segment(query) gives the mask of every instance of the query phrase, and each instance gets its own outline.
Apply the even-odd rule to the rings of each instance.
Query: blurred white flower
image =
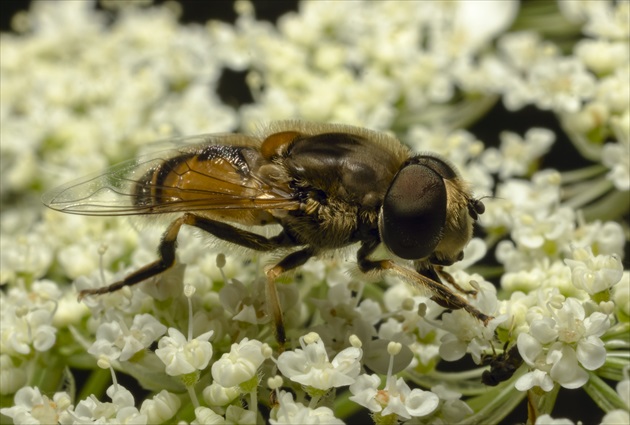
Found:
[[[591,70],[597,74],[605,74],[615,72],[615,70],[624,66],[628,63],[630,53],[628,50],[628,42],[613,41],[598,39],[584,39],[577,42],[574,50],[577,57]]]
[[[8,293],[0,292],[0,321],[2,325],[0,332],[0,352],[12,355],[29,355],[32,349],[42,352],[49,350],[56,343],[57,328],[51,325],[60,292],[53,284],[52,288],[47,283],[43,282],[33,284],[33,289],[42,291],[29,293],[17,287],[10,288]],[[43,292],[46,289],[53,289],[50,293]]]
[[[27,383],[27,374],[23,367],[19,367],[13,359],[8,354],[2,353],[0,356],[0,395],[4,396],[14,394]]]
[[[626,410],[620,409],[616,409],[610,411],[604,415],[600,424],[601,425],[616,425],[621,424],[630,423],[630,413]]]
[[[559,113],[574,112],[581,108],[582,102],[589,99],[593,96],[596,82],[592,74],[587,71],[582,63],[575,58],[566,57],[533,64],[530,72],[528,81],[534,102],[539,108],[545,110],[550,109]]]
[[[439,411],[446,423],[451,423],[464,422],[466,417],[472,415],[474,412],[462,398],[462,394],[449,389],[447,385],[440,384],[435,386],[431,387],[431,392],[437,395],[442,405],[440,407]]]
[[[37,279],[43,277],[47,270],[51,265],[53,260],[53,256],[44,236],[38,232],[34,232],[24,235],[17,236],[8,234],[3,231],[2,238],[0,238],[0,276],[2,283],[11,282],[15,281],[17,275],[22,274],[27,274],[32,276]]]
[[[524,138],[513,132],[505,131],[500,134],[501,144],[498,153],[494,148],[489,148],[484,151],[482,161],[492,172],[497,173],[502,180],[515,176],[520,177],[525,176],[534,171],[533,167],[539,158],[546,154],[552,144],[555,140],[555,135],[552,131],[542,128],[532,128],[526,132]]]
[[[4,408],[0,409],[0,413],[13,419],[13,423],[18,424],[49,424],[58,423],[62,414],[71,404],[71,398],[66,392],[58,392],[54,394],[52,400],[45,395],[41,394],[40,390],[36,387],[25,386],[19,389],[16,393],[14,399],[14,405],[9,408]]]
[[[621,191],[630,191],[630,145],[626,144],[624,145],[621,141],[617,143],[608,143],[604,145],[602,152],[602,161],[610,170],[610,171],[607,177],[612,181],[617,189]]]

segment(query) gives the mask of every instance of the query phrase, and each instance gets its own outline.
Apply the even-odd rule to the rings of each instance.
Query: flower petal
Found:
[[[578,343],[576,352],[578,361],[588,370],[595,370],[602,366],[606,359],[606,350],[602,341],[597,336],[591,336],[582,339]]]
[[[564,345],[561,349],[561,357],[552,367],[550,371],[551,378],[565,388],[572,389],[579,388],[585,384],[588,380],[588,374],[578,363],[576,353],[571,347]]]
[[[433,412],[438,406],[440,401],[437,395],[432,392],[415,389],[410,392],[405,401],[405,406],[412,417],[420,417],[425,416]]]

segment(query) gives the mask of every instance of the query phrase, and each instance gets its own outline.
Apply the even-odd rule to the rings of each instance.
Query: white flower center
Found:
[[[568,344],[574,343],[581,339],[585,332],[585,327],[583,321],[575,319],[572,327],[567,326],[559,328],[558,337],[559,340]]]

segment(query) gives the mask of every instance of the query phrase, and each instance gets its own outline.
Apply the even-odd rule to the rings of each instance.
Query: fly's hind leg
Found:
[[[237,228],[231,225],[193,214],[187,213],[172,222],[162,236],[158,251],[159,259],[147,265],[128,275],[122,280],[101,288],[82,290],[79,295],[80,299],[87,295],[103,294],[116,291],[126,286],[134,285],[168,270],[174,263],[177,244],[177,237],[181,227],[184,224],[199,228],[222,240],[258,251],[271,251],[278,248],[291,246],[295,245],[287,235],[283,232],[274,237],[269,238]]]
[[[89,295],[103,294],[116,291],[126,286],[134,285],[159,274],[171,268],[175,261],[175,253],[177,245],[177,236],[183,224],[199,228],[222,240],[241,246],[258,251],[266,252],[281,248],[288,248],[297,246],[296,242],[284,232],[270,238],[232,226],[228,224],[193,214],[187,213],[173,221],[163,235],[158,250],[159,259],[133,272],[120,281],[101,288],[82,290],[79,295],[79,299]],[[306,248],[288,255],[275,266],[267,272],[267,294],[269,313],[274,319],[276,337],[281,347],[286,341],[280,305],[275,282],[275,278],[285,271],[290,270],[305,263],[314,254],[310,248]]]
[[[94,289],[86,289],[79,292],[79,300],[89,295],[95,295],[108,293],[116,291],[126,286],[131,286],[141,282],[165,271],[173,266],[175,260],[176,240],[182,224],[186,223],[188,215],[184,215],[171,223],[163,235],[158,249],[159,259],[131,273],[121,280],[110,285]]]

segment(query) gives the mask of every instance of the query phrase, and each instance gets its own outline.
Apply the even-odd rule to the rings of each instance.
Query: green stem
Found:
[[[625,191],[621,192],[616,190],[612,190],[596,202],[595,202],[583,208],[583,214],[586,221],[592,221],[597,220],[601,221],[616,220],[626,214],[630,211],[630,204],[628,201],[629,192]]]
[[[616,409],[627,409],[627,405],[619,396],[616,391],[609,386],[609,385],[593,372],[589,372],[589,381],[584,385],[584,389],[600,408],[606,412],[609,412]]]
[[[581,168],[576,170],[564,171],[560,173],[561,177],[561,181],[563,185],[570,184],[582,181],[591,179],[602,174],[608,170],[605,166],[598,164],[590,166]]]
[[[190,397],[192,403],[195,408],[199,407],[201,405],[200,404],[195,391],[194,385],[191,385],[186,387]]]
[[[540,416],[551,413],[555,404],[560,387],[557,383],[556,383],[551,391],[547,392],[536,386],[527,391],[528,401],[528,418],[527,425],[533,425]]]
[[[84,385],[79,389],[79,393],[76,400],[83,400],[87,398],[92,394],[99,399],[105,394],[106,389],[111,383],[111,374],[109,370],[99,368],[92,370],[92,371]]]
[[[611,181],[604,177],[594,180],[576,184],[570,187],[564,188],[563,196],[567,197],[563,204],[574,209],[581,208],[593,202],[612,189],[613,185]]]

